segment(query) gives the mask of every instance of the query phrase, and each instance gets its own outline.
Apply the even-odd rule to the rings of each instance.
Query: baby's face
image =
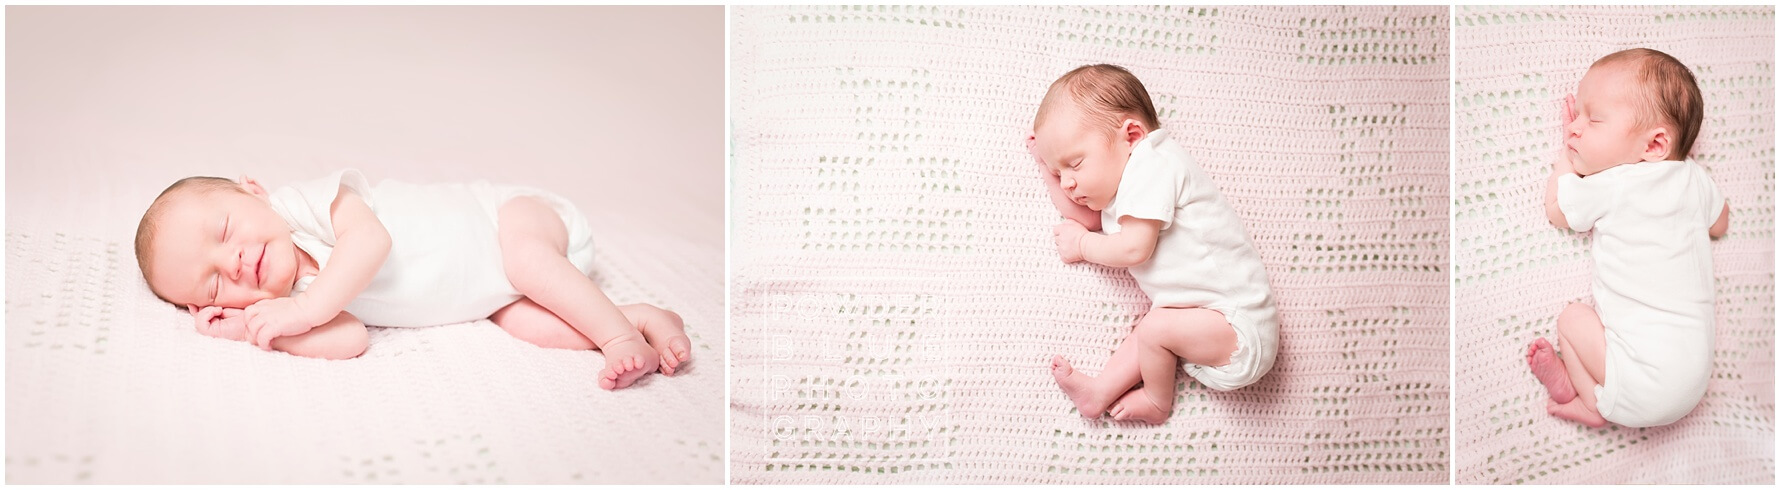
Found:
[[[1049,114],[1046,122],[1037,129],[1034,151],[1046,164],[1051,172],[1059,177],[1060,186],[1073,202],[1096,211],[1104,210],[1114,199],[1133,145],[1118,137],[1122,132],[1105,126],[1104,121],[1087,117],[1074,103],[1064,103]]]
[[[1576,118],[1566,126],[1565,145],[1577,174],[1590,175],[1621,164],[1643,161],[1649,141],[1646,137],[1647,130],[1638,126],[1639,103],[1635,69],[1624,62],[1591,68],[1580,82],[1575,100]]]
[[[202,307],[215,305],[231,308],[244,308],[260,300],[288,296],[295,282],[300,262],[286,222],[273,211],[262,189],[256,184],[245,186],[249,193],[231,192],[226,190],[190,191],[173,199],[159,223],[152,245],[151,286],[173,303]]]

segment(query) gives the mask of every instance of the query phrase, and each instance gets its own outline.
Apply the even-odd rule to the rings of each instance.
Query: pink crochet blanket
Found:
[[[1458,7],[1455,14],[1455,249],[1456,480],[1461,483],[1774,482],[1774,278],[1773,274],[1774,76],[1774,20],[1772,7],[1690,8]],[[1713,244],[1717,289],[1717,344],[1712,378],[1704,400],[1692,414],[1669,426],[1644,429],[1614,427],[1591,429],[1552,418],[1544,412],[1545,392],[1527,370],[1523,356],[1526,344],[1536,336],[1554,337],[1556,317],[1564,304],[1589,297],[1592,269],[1587,237],[1548,226],[1541,200],[1550,164],[1562,139],[1558,111],[1594,59],[1630,47],[1652,47],[1676,56],[1694,71],[1706,102],[1706,116],[1693,159],[1708,169],[1732,207],[1730,234]]]
[[[1307,9],[1177,6],[998,8],[928,7],[733,8],[731,58],[734,135],[731,337],[731,477],[741,483],[1444,482],[1448,480],[1448,25],[1445,7],[1332,7]],[[1282,319],[1279,363],[1259,385],[1218,393],[1182,378],[1173,418],[1161,427],[1082,420],[1047,371],[1050,357],[1059,353],[1095,373],[1149,304],[1125,270],[1060,263],[1049,237],[1058,219],[1022,141],[1043,91],[1054,78],[1077,65],[1098,62],[1121,63],[1145,82],[1162,117],[1237,208],[1265,261]]]

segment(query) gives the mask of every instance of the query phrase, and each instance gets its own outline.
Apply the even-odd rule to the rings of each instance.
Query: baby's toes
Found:
[[[618,374],[611,369],[602,369],[599,373],[599,384],[601,388],[609,391],[617,388]]]
[[[671,351],[664,350],[661,352],[660,365],[660,369],[662,373],[669,376],[673,375],[675,370],[678,366],[680,361]]]
[[[669,347],[679,363],[690,359],[690,352],[689,341],[684,338],[679,338],[671,342]]]

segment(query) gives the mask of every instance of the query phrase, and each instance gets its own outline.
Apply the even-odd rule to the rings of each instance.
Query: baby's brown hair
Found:
[[[1649,128],[1659,124],[1667,126],[1673,132],[1668,160],[1685,160],[1697,138],[1703,118],[1703,99],[1692,72],[1674,57],[1660,51],[1644,48],[1633,48],[1612,53],[1596,61],[1590,68],[1626,63],[1636,70],[1635,77],[1645,96],[1637,118],[1638,127]]]
[[[185,178],[175,182],[158,195],[145,212],[139,224],[135,241],[135,254],[145,281],[150,277],[150,265],[153,255],[152,244],[158,230],[159,221],[172,203],[178,198],[189,194],[222,191],[245,192],[236,181],[215,177],[195,176]],[[158,291],[153,291],[155,295],[164,301],[169,301]]]
[[[1146,130],[1153,131],[1161,127],[1150,97],[1142,83],[1130,72],[1119,66],[1107,64],[1083,65],[1063,75],[1051,84],[1036,114],[1033,127],[1035,132],[1045,122],[1049,112],[1067,96],[1068,101],[1076,103],[1087,116],[1104,121],[1109,128],[1118,126],[1121,120],[1127,117],[1134,119],[1146,126]]]

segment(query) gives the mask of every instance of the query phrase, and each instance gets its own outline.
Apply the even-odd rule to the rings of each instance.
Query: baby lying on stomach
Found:
[[[339,359],[355,357],[369,347],[365,325],[396,327],[430,326],[489,319],[513,336],[544,348],[601,349],[607,361],[598,381],[604,389],[626,388],[642,375],[658,370],[671,376],[690,356],[690,345],[677,314],[646,304],[614,305],[589,276],[593,263],[592,235],[586,220],[568,201],[542,190],[485,183],[416,185],[386,180],[373,188],[357,170],[341,170],[324,178],[270,191],[245,175],[238,181],[209,177],[183,178],[161,193],[144,214],[136,237],[136,254],[145,280],[157,297],[190,310],[200,333],[308,357]]]

